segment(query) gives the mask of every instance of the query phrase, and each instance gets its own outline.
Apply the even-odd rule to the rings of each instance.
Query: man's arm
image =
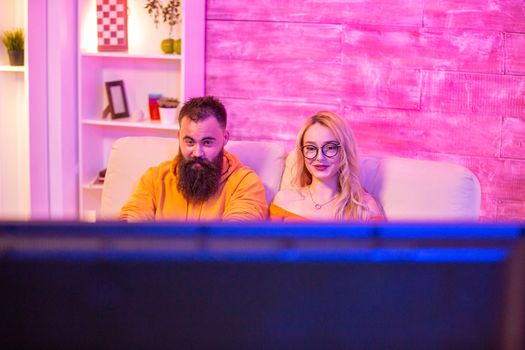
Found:
[[[246,172],[238,182],[236,187],[234,188],[230,198],[226,201],[226,205],[223,216],[223,221],[238,221],[261,220],[265,220],[268,215],[268,209],[266,201],[264,186],[259,178],[252,170]]]
[[[122,208],[118,217],[119,220],[131,222],[148,221],[155,221],[155,216],[156,204],[154,186],[155,180],[156,168],[149,168],[140,179],[127,203]]]

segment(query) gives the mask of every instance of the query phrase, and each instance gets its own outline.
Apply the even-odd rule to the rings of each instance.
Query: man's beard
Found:
[[[198,157],[193,157],[186,160],[181,154],[177,168],[178,180],[177,187],[188,202],[199,203],[203,203],[216,193],[218,189],[222,172],[223,154],[222,149],[219,154],[211,161]]]

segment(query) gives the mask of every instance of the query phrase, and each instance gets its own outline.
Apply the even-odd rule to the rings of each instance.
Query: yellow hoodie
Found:
[[[130,200],[123,206],[119,215],[119,219],[131,222],[171,220],[176,221],[217,221],[222,220],[233,221],[262,220],[266,219],[268,211],[263,184],[255,172],[243,165],[235,155],[224,150],[223,171],[217,193],[205,202],[200,204],[189,203],[177,189],[177,178],[176,174],[179,155],[172,161],[166,161],[155,167],[149,168],[141,178],[135,188]]]

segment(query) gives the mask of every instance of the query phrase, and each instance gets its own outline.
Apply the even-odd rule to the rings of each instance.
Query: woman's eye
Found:
[[[315,151],[316,149],[316,147],[312,146],[307,146],[305,147],[306,151],[311,152]]]

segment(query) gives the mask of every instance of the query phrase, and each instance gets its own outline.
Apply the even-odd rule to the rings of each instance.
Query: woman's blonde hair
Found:
[[[301,151],[304,135],[309,127],[317,123],[328,128],[332,132],[340,146],[340,161],[338,173],[339,194],[336,200],[336,220],[352,219],[359,220],[367,220],[369,216],[369,209],[365,202],[365,192],[361,184],[359,174],[359,161],[357,151],[357,147],[354,136],[346,121],[333,112],[321,111],[306,120],[296,139],[296,157],[297,161],[292,181],[294,185],[301,187],[309,186],[312,182],[312,176],[305,166],[305,160]]]

